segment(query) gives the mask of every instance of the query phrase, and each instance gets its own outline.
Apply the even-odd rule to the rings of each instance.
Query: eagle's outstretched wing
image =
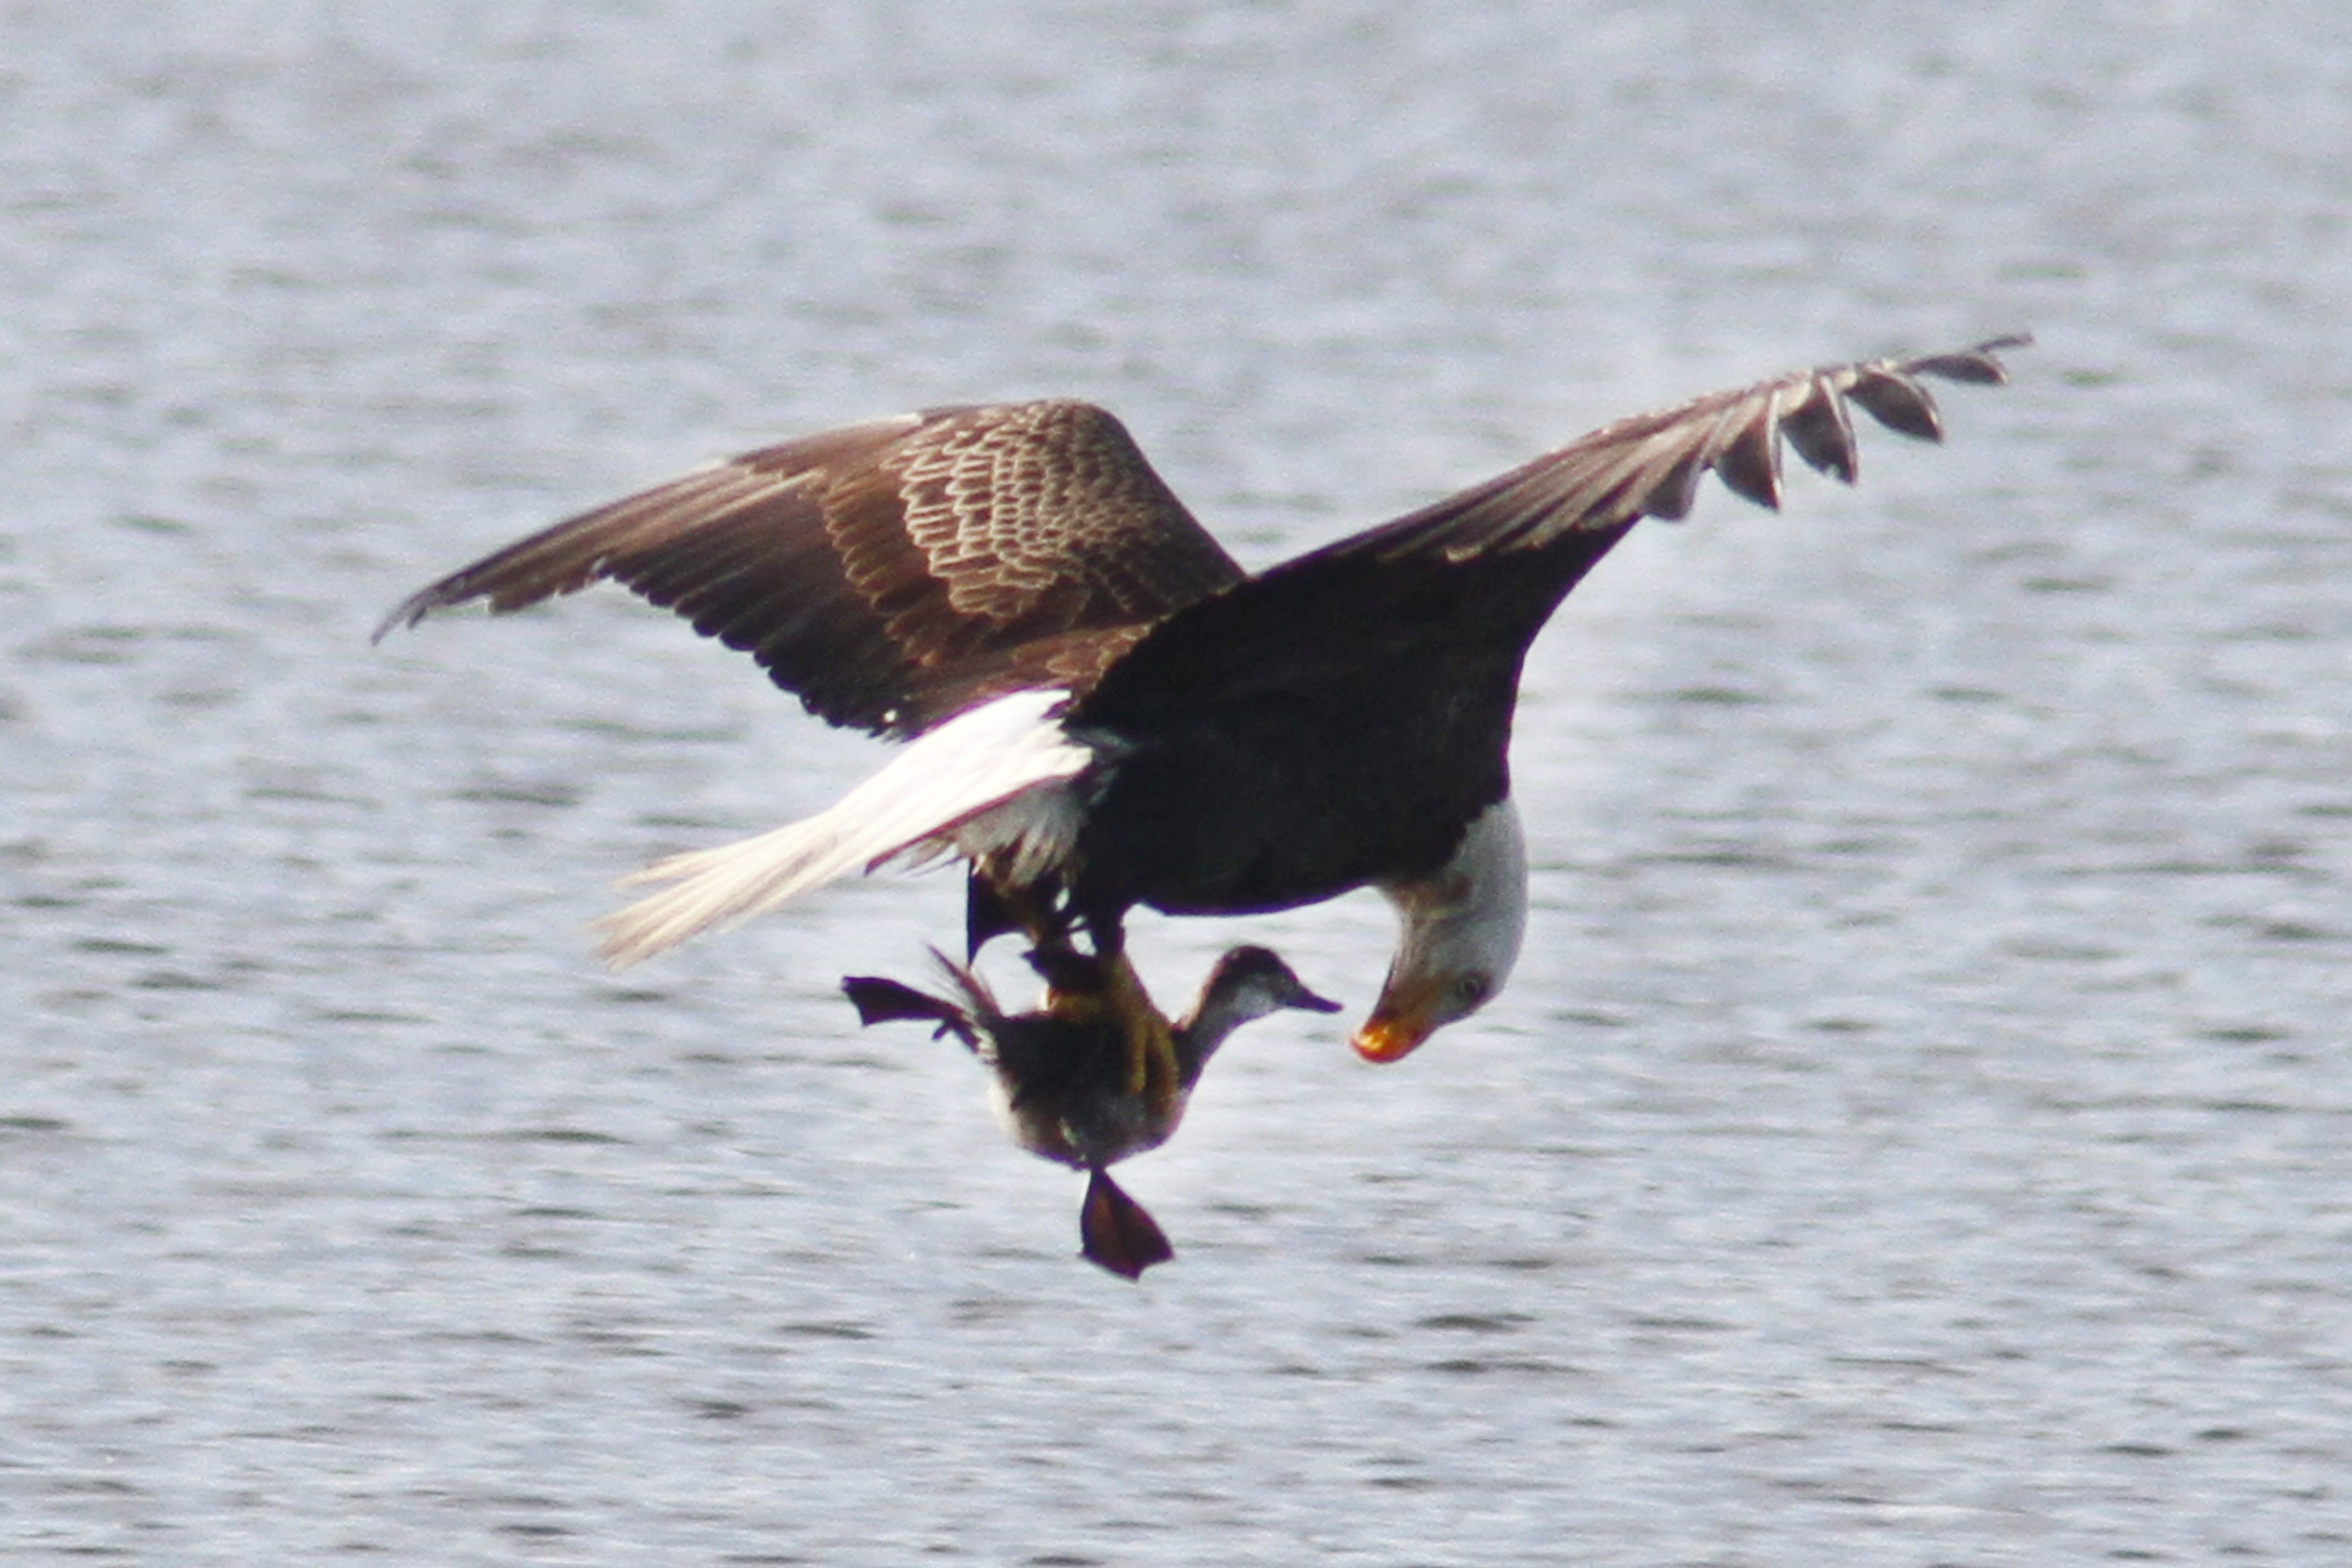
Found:
[[[428,585],[394,609],[376,635],[475,599],[510,611],[611,578],[689,620],[698,631],[747,652],[826,721],[906,739],[983,700],[1033,686],[1082,690],[1153,622],[1244,575],[1152,469],[1121,424],[1097,406],[1066,400],[936,409],[814,435],[721,462],[551,527]]]

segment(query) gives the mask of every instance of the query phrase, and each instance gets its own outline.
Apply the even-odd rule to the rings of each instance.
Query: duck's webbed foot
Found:
[[[1082,1254],[1101,1267],[1128,1279],[1138,1279],[1148,1267],[1173,1258],[1174,1249],[1155,1220],[1099,1167],[1093,1168],[1081,1212]]]

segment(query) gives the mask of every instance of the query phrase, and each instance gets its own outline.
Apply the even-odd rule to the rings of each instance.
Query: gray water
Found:
[[[2264,5],[1154,4],[11,4],[0,26],[0,1557],[31,1563],[1885,1564],[2345,1561],[2352,1547],[2352,39],[2333,0]],[[958,918],[953,878],[878,877],[619,977],[587,951],[614,875],[819,806],[881,755],[810,721],[740,659],[609,592],[505,623],[450,618],[371,649],[374,618],[415,584],[563,513],[751,443],[920,404],[1068,392],[1117,407],[1201,515],[1256,564],[1391,515],[1620,414],[1808,361],[1941,345],[2021,325],[2042,334],[2006,392],[1953,391],[1945,450],[1872,434],[1858,492],[1802,481],[1780,518],[1714,494],[1684,528],[1647,527],[1580,590],[1532,658],[1516,759],[1538,864],[1531,952],[1497,1004],[1397,1068],[1358,1064],[1330,1019],[1271,1019],[1221,1057],[1179,1142],[1127,1169],[1181,1256],[1133,1287],[1075,1258],[1076,1180],[1003,1144],[970,1063],[908,1028],[862,1035],[833,986],[845,971],[914,974]],[[1259,921],[1142,923],[1144,967],[1171,998],[1245,933],[1360,1013],[1386,961],[1387,914],[1366,897]]]

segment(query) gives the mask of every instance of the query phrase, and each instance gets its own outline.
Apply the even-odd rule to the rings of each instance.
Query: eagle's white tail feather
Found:
[[[960,716],[920,737],[835,805],[799,822],[735,843],[667,858],[624,879],[623,886],[662,880],[677,884],[599,920],[604,957],[616,968],[653,956],[713,927],[736,925],[855,869],[866,869],[905,853],[942,853],[958,825],[1034,790],[1072,778],[1095,759],[1094,751],[1070,739],[1050,714],[1067,693],[1046,690],[1016,692]],[[1032,825],[1055,823],[1060,814],[1015,813],[1007,822],[1024,837]]]

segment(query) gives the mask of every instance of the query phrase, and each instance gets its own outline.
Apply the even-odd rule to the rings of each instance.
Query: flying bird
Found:
[[[1034,958],[1052,984],[1046,1010],[1006,1016],[980,975],[940,953],[935,955],[959,995],[950,999],[929,994],[887,978],[852,976],[842,982],[864,1025],[902,1020],[929,1022],[961,1040],[990,1070],[992,1104],[1000,1124],[1017,1145],[1041,1157],[1088,1172],[1089,1183],[1081,1211],[1082,1255],[1129,1279],[1174,1254],[1160,1226],[1108,1174],[1108,1166],[1162,1144],[1176,1131],[1204,1065],[1235,1027],[1286,1007],[1335,1013],[1340,1005],[1310,991],[1279,956],[1265,947],[1241,946],[1227,952],[1213,968],[1186,1017],[1172,1026],[1173,1069],[1137,1089],[1130,1084],[1127,1032],[1097,961],[1048,950]]]
[[[1091,954],[1136,1038],[1131,1080],[1165,1070],[1171,1042],[1123,955],[1123,920],[1139,904],[1176,915],[1254,913],[1306,905],[1370,884],[1398,909],[1402,932],[1381,994],[1352,1043],[1367,1060],[1392,1061],[1492,998],[1515,963],[1526,923],[1527,862],[1507,759],[1523,657],[1565,595],[1639,519],[1684,517],[1709,471],[1742,498],[1778,508],[1783,440],[1810,466],[1851,483],[1858,471],[1853,407],[1906,437],[1940,439],[1940,417],[1923,378],[1997,385],[2021,334],[1943,353],[1803,370],[1618,422],[1412,513],[1250,574],[1193,519],[1111,414],[1075,400],[944,407],[845,427],[742,455],[551,527],[428,585],[394,608],[375,635],[477,599],[509,612],[611,578],[753,658],[819,718],[906,743],[884,768],[815,816],[746,840],[661,860],[631,880],[671,884],[603,921],[606,956],[624,964],[893,858],[962,858],[969,865],[968,942],[1018,929],[1040,953]]]

